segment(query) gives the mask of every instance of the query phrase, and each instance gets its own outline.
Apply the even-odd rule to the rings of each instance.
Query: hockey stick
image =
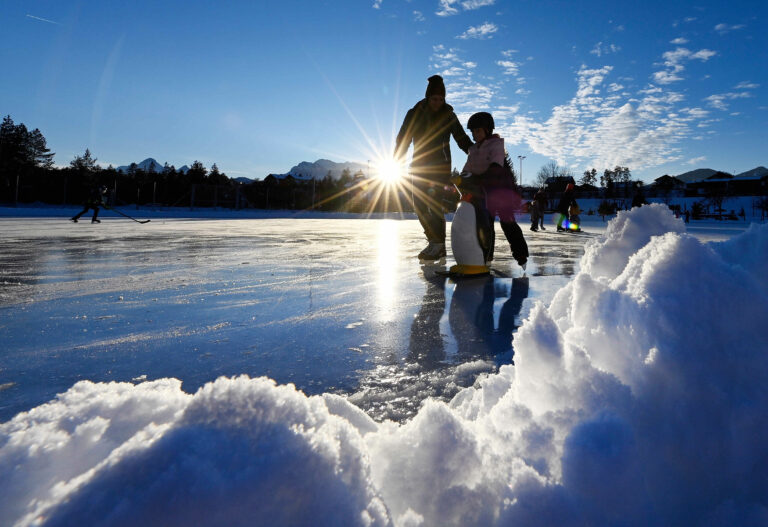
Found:
[[[115,212],[138,223],[143,224],[147,223],[151,221],[150,219],[143,220],[139,220],[128,215],[114,208],[110,207],[104,207]]]

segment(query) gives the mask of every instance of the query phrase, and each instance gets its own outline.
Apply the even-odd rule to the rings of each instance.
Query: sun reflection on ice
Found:
[[[378,254],[377,259],[378,273],[376,278],[377,282],[377,298],[379,321],[386,322],[393,320],[393,311],[398,288],[397,277],[397,263],[399,259],[400,242],[399,231],[400,222],[393,220],[381,220],[379,224],[378,241]]]

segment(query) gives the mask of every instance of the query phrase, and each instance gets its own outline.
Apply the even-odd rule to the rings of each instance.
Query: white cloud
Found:
[[[473,10],[477,9],[481,7],[493,5],[495,2],[495,0],[466,0],[460,3],[465,10]]]
[[[444,46],[440,45],[433,47],[433,53],[431,58],[432,62],[432,66],[434,69],[439,70],[452,67],[459,62],[458,56],[456,54],[456,50],[452,49],[446,50]]]
[[[686,160],[686,164],[693,165],[699,164],[707,159],[706,156],[699,156],[701,157],[696,157],[688,160],[687,162]]]
[[[518,112],[518,106],[510,104],[506,96],[511,92],[508,86],[510,76],[501,76],[494,78],[476,74],[473,70],[479,66],[476,62],[465,60],[462,56],[462,51],[457,48],[447,48],[442,45],[433,46],[433,53],[430,58],[431,68],[437,72],[450,74],[445,76],[447,96],[447,101],[453,106],[462,123],[472,114],[480,110],[486,110],[492,112],[495,117],[499,110],[502,116]],[[520,78],[515,76],[516,81]]]
[[[613,67],[611,66],[605,66],[599,69],[586,69],[583,65],[579,72],[577,97],[582,100],[591,95],[599,93],[598,87],[603,81],[606,75],[607,75],[612,71]]]
[[[439,16],[449,16],[459,14],[459,6],[466,11],[476,10],[482,7],[493,5],[495,4],[495,0],[439,0],[439,7],[436,13]]]
[[[666,69],[660,71],[654,72],[653,77],[656,82],[660,84],[668,84],[683,80],[681,73],[685,70],[684,61],[697,60],[705,62],[718,53],[708,49],[702,49],[695,52],[683,47],[679,47],[674,50],[663,53],[664,65]]]
[[[607,54],[619,52],[621,48],[613,44],[605,44],[602,42],[598,42],[595,46],[589,53],[594,54],[599,57]]]
[[[672,44],[679,45],[683,45],[688,43],[689,42],[687,39],[680,37],[671,41]]]
[[[494,23],[486,22],[478,26],[472,26],[462,34],[456,37],[459,39],[485,39],[492,38],[493,33],[497,32],[498,28]]]
[[[755,89],[759,87],[760,85],[755,83],[747,82],[749,81],[744,81],[735,86],[734,89],[744,90],[751,89]]]
[[[447,98],[449,98],[451,103],[459,112],[463,111],[469,114],[482,109],[489,109],[491,105],[491,101],[498,92],[495,86],[482,83],[482,82],[463,79],[459,82],[450,82],[446,83]]]
[[[459,10],[455,7],[458,3],[458,0],[439,0],[439,9],[435,12],[439,16],[449,16],[457,14]]]
[[[441,71],[440,74],[444,77],[458,76],[466,73],[466,69],[456,66],[454,66],[447,69]]]
[[[710,112],[701,108],[685,108],[680,111],[686,113],[696,119],[703,119],[708,116]]]
[[[704,49],[692,54],[689,58],[698,60],[705,61],[714,56],[717,55],[717,52],[708,49]]]
[[[543,120],[535,118],[532,114],[515,116],[513,120],[497,119],[497,128],[510,144],[525,144],[534,152],[568,166],[579,166],[611,167],[616,165],[627,166],[636,170],[681,159],[679,144],[684,140],[692,138],[698,122],[708,117],[709,111],[700,108],[680,107],[685,97],[680,93],[652,85],[638,92],[636,97],[620,94],[624,87],[608,80],[613,69],[610,65],[592,70],[583,65],[576,76],[576,93],[569,102],[553,107],[551,115]]]
[[[653,77],[655,81],[661,84],[668,84],[679,81],[683,80],[683,78],[675,73],[668,71],[661,71],[653,73]]]
[[[723,23],[718,24],[714,27],[715,31],[719,32],[720,34],[724,34],[736,30],[742,29],[746,26],[742,24],[735,25],[731,25]]]
[[[748,92],[728,92],[730,93],[719,94],[715,94],[705,98],[709,105],[715,108],[723,111],[728,110],[729,107],[726,101],[743,98],[748,98],[752,97],[752,94]]]
[[[517,75],[519,71],[520,64],[516,62],[507,60],[496,61],[496,64],[502,67],[504,75]]]
[[[413,11],[414,20],[418,22],[422,22],[426,20],[423,14],[419,11]]]

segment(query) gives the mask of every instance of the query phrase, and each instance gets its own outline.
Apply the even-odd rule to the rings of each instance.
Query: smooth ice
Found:
[[[455,282],[435,275],[433,267],[421,267],[415,256],[424,246],[423,236],[417,220],[292,218],[171,220],[156,218],[144,226],[121,218],[106,218],[99,224],[71,224],[60,218],[0,219],[0,338],[4,348],[0,382],[0,422],[51,399],[80,380],[137,382],[167,377],[179,378],[189,393],[222,375],[268,376],[281,383],[291,383],[309,395],[330,392],[345,395],[375,418],[401,420],[412,415],[427,396],[449,399],[462,387],[471,386],[478,375],[512,362],[511,337],[536,300],[547,303],[577,269],[586,239],[545,233],[528,236],[532,257],[525,274],[514,261],[497,224],[496,277]]]

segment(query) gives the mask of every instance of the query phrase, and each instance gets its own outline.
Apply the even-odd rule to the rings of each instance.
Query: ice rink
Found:
[[[524,230],[532,254],[525,272],[515,263],[497,223],[495,276],[457,282],[434,275],[435,268],[420,266],[416,256],[425,244],[420,226],[414,219],[154,219],[144,226],[119,217],[104,217],[102,224],[70,223],[61,218],[0,218],[0,338],[4,348],[0,380],[0,422],[47,401],[79,380],[138,382],[166,377],[179,378],[189,393],[222,375],[268,376],[282,383],[293,383],[308,395],[329,392],[346,395],[375,418],[401,420],[413,415],[427,395],[449,400],[461,387],[472,385],[479,373],[493,371],[512,360],[511,336],[537,300],[547,304],[577,269],[587,237]]]

